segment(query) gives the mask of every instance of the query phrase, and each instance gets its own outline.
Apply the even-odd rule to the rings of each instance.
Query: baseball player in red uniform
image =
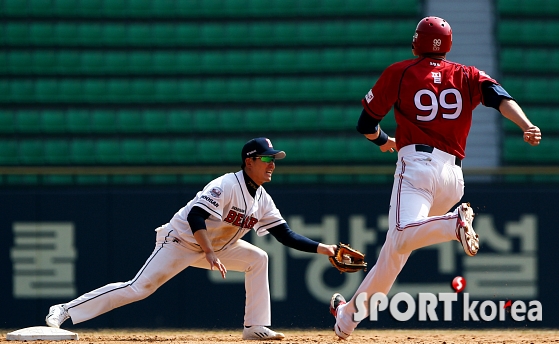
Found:
[[[285,152],[275,149],[268,138],[256,138],[247,142],[242,149],[242,169],[235,173],[228,173],[209,182],[187,205],[180,209],[168,223],[156,229],[156,243],[154,251],[134,278],[129,281],[109,284],[85,294],[69,302],[50,307],[46,320],[48,326],[57,328],[70,317],[74,324],[85,321],[124,305],[146,298],[167,281],[189,266],[220,271],[224,279],[228,269],[245,273],[246,300],[243,339],[254,340],[284,339],[284,335],[267,328],[271,323],[270,293],[268,283],[268,257],[265,251],[241,239],[248,232],[253,230],[260,236],[271,234],[284,245],[302,251],[333,256],[337,246],[319,243],[296,233],[291,230],[262,184],[271,181],[276,159],[282,159],[286,156]]]
[[[332,296],[330,310],[336,319],[334,329],[337,336],[344,339],[350,336],[358,324],[352,316],[357,312],[355,298],[364,291],[369,298],[377,292],[388,293],[412,251],[427,246],[453,240],[459,241],[467,255],[474,256],[479,249],[479,239],[472,226],[474,212],[468,203],[461,203],[453,212],[448,211],[461,200],[464,190],[464,182],[461,163],[465,155],[466,140],[471,126],[473,109],[480,104],[495,108],[505,117],[517,124],[524,133],[524,140],[531,145],[539,145],[541,138],[540,129],[532,124],[515,101],[496,80],[473,66],[467,66],[446,60],[446,53],[450,51],[452,43],[452,31],[450,25],[443,19],[435,17],[426,17],[419,22],[412,43],[412,51],[416,58],[395,63],[388,67],[362,101],[363,109],[356,129],[384,152],[398,151],[398,159],[390,203],[388,232],[376,264],[367,275],[349,302],[337,293]],[[379,123],[393,106],[397,125],[395,138],[390,137],[380,129]]]

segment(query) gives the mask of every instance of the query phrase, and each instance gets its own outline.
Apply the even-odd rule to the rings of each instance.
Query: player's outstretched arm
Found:
[[[286,223],[283,223],[279,225],[268,229],[268,232],[273,236],[281,243],[286,246],[297,250],[305,252],[322,254],[330,256],[334,254],[335,250],[337,249],[337,245],[329,245],[317,242],[311,239],[292,231]]]
[[[499,106],[499,110],[502,115],[516,124],[523,132],[523,140],[533,146],[539,145],[542,137],[540,129],[536,126],[532,124],[516,101],[509,99],[503,99]]]

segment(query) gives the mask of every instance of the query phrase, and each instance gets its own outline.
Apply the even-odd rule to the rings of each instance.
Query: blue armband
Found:
[[[363,109],[358,121],[356,128],[357,131],[362,134],[373,134],[377,132],[378,128],[379,120],[376,119],[372,117]]]
[[[205,222],[205,220],[209,218],[210,214],[206,211],[200,207],[194,206],[192,208],[187,216],[187,221],[190,227],[193,234],[197,231],[203,229],[207,229]]]
[[[506,90],[500,85],[495,84],[489,81],[482,82],[482,93],[485,106],[495,108],[498,112],[502,99],[509,99],[514,100],[514,98],[510,96]]]

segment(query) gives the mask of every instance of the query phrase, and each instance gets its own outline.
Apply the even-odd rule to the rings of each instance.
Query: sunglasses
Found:
[[[259,156],[252,159],[257,159],[257,158],[261,160],[262,162],[266,163],[270,163],[275,161],[275,157],[271,156]]]

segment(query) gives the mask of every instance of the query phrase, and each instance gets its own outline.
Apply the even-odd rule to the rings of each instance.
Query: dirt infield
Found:
[[[287,337],[282,341],[261,341],[255,343],[338,343],[358,344],[367,343],[437,343],[441,344],[484,343],[507,343],[559,343],[559,330],[478,330],[474,331],[462,330],[357,330],[348,341],[339,341],[332,331],[324,330],[305,330],[275,329],[284,333]],[[241,340],[241,330],[214,331],[206,330],[154,330],[128,329],[126,330],[92,330],[76,331],[80,338],[78,342],[90,344],[100,343],[113,344],[168,343],[189,344],[223,343],[256,342]],[[12,331],[2,331],[2,342],[10,343],[20,343],[17,341],[6,341],[6,334]],[[59,341],[65,344],[75,344],[75,341]]]

